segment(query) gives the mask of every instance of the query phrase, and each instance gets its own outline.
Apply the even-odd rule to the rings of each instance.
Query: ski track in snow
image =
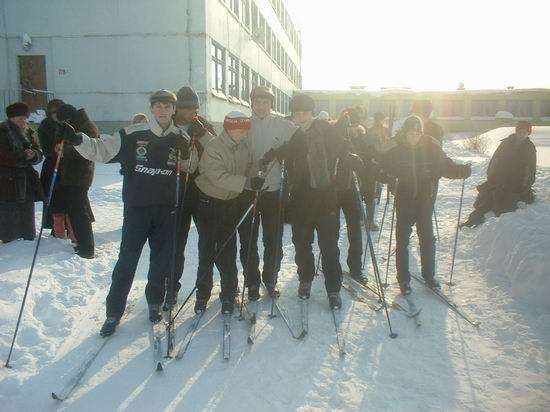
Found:
[[[74,256],[69,242],[44,235],[10,370],[0,368],[0,403],[2,411],[184,410],[257,411],[362,411],[547,410],[550,400],[550,331],[548,232],[550,228],[550,169],[540,168],[537,177],[538,202],[516,212],[489,219],[481,228],[461,230],[454,271],[455,287],[442,289],[474,318],[483,322],[478,330],[462,320],[419,284],[412,282],[418,308],[422,308],[420,329],[401,312],[390,309],[391,322],[399,338],[390,339],[384,311],[377,314],[342,290],[343,303],[342,314],[347,356],[340,359],[322,278],[314,282],[310,304],[309,334],[301,341],[292,339],[281,318],[268,319],[270,301],[263,297],[258,316],[256,344],[248,346],[246,324],[232,321],[231,361],[221,360],[222,321],[219,302],[214,297],[183,360],[171,360],[162,374],[154,372],[144,291],[149,252],[146,245],[130,296],[132,308],[70,398],[61,404],[49,398],[51,391],[60,389],[88,352],[100,339],[97,332],[104,318],[104,301],[118,252],[122,212],[120,176],[116,165],[99,166],[90,196],[94,208],[97,257],[90,261]],[[35,244],[19,241],[0,246],[0,352],[3,363],[6,359]],[[441,282],[449,276],[461,182],[441,179],[437,208],[441,239],[438,243],[437,268]],[[295,322],[299,325],[299,304],[290,227],[285,226],[284,258],[280,275],[281,302]],[[446,143],[446,152],[457,161],[474,161],[472,178],[467,180],[462,219],[471,211],[477,185],[484,179],[488,158],[467,152],[456,142]],[[180,301],[193,286],[197,261],[197,234],[192,227],[186,254],[186,267]],[[177,323],[176,351],[192,316],[191,307],[184,312]],[[417,241],[411,240],[411,270],[418,272]],[[347,239],[342,218],[341,261],[346,269]],[[379,256],[386,255],[390,224],[386,220]],[[388,296],[398,294],[391,258]],[[379,259],[380,272],[385,275],[385,264]],[[369,262],[368,276],[374,282]],[[380,218],[385,197],[378,213]]]

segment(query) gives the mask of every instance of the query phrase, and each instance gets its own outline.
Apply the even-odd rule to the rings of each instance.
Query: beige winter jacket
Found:
[[[249,163],[249,152],[247,146],[242,143],[238,145],[223,131],[220,135],[210,140],[206,146],[205,150],[199,164],[199,169],[200,175],[195,180],[196,185],[205,194],[211,197],[222,200],[229,200],[235,198],[243,191],[247,179],[246,174]]]

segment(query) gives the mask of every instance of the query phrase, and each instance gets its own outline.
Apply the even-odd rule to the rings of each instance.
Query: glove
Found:
[[[191,137],[200,138],[204,136],[208,131],[207,129],[201,121],[197,118],[195,118],[195,119],[191,124],[189,127],[188,132]]]
[[[180,154],[180,158],[181,160],[185,160],[189,158],[189,142],[181,135],[177,135],[176,140],[175,138],[174,145],[175,149],[179,150]]]
[[[277,156],[277,150],[273,148],[264,154],[262,161],[266,164],[267,164],[274,160]]]
[[[257,176],[255,177],[250,178],[250,186],[253,191],[256,191],[261,190],[264,184],[265,180],[265,178]]]
[[[357,171],[361,170],[364,166],[364,164],[361,158],[357,155],[353,153],[349,153],[348,156],[348,160],[352,169],[355,171]]]
[[[471,166],[467,164],[465,165],[461,165],[460,176],[462,179],[466,179],[470,177],[471,175]]]
[[[82,142],[82,135],[76,133],[74,129],[69,123],[65,122],[63,122],[59,130],[59,135],[67,142],[75,146],[80,145]]]

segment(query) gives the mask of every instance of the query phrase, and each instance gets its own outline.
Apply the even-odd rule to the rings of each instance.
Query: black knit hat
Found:
[[[30,110],[27,104],[23,102],[16,102],[6,107],[5,110],[8,119],[9,118],[21,116],[25,116],[28,117],[30,113]]]
[[[58,108],[57,113],[57,117],[58,121],[62,122],[65,121],[72,119],[77,113],[77,109],[73,106],[69,104],[64,104]]]
[[[422,133],[423,133],[423,123],[422,119],[418,116],[414,115],[409,115],[405,120],[402,126],[401,130],[405,133],[409,131],[416,130]]]
[[[184,86],[178,90],[177,95],[177,104],[176,102],[177,107],[186,108],[193,108],[198,109],[200,106],[200,99],[196,92],[190,87]]]
[[[289,109],[291,113],[300,112],[304,112],[313,111],[315,107],[314,100],[310,96],[303,94],[299,95],[295,95],[290,101],[289,105]]]

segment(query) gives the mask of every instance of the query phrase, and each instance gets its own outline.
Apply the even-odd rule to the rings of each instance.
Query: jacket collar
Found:
[[[171,121],[169,127],[165,130],[163,130],[155,119],[153,118],[148,123],[151,131],[157,136],[160,137],[169,135],[170,133],[179,134],[179,129],[174,125],[173,121]]]
[[[219,136],[222,143],[232,150],[236,150],[238,148],[239,144],[238,144],[227,134],[225,130],[219,135]]]

